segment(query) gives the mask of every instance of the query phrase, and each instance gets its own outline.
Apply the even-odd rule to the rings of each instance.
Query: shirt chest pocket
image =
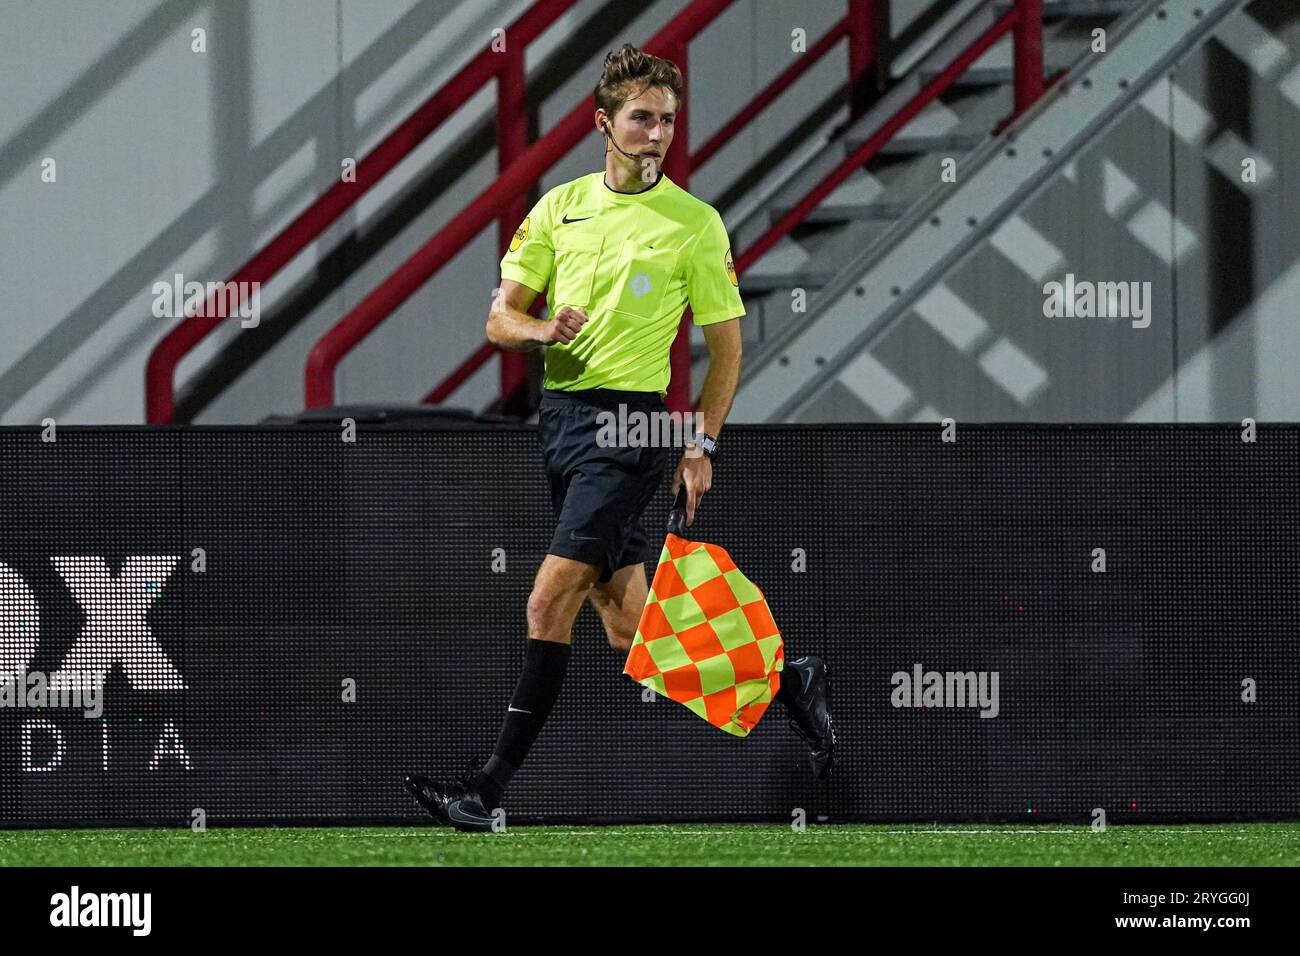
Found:
[[[653,318],[661,312],[665,303],[665,297],[674,278],[678,260],[678,251],[669,249],[657,249],[629,240],[624,240],[620,246],[615,266],[615,284],[611,292],[609,306],[612,310],[644,318]]]
[[[591,305],[593,288],[604,239],[603,235],[575,232],[570,232],[557,239],[555,249],[554,306],[556,310],[563,306],[586,309]]]

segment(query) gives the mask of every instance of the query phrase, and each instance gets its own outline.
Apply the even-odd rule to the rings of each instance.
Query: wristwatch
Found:
[[[687,443],[687,447],[697,447],[711,460],[716,459],[718,448],[718,441],[715,437],[702,433],[696,433]]]

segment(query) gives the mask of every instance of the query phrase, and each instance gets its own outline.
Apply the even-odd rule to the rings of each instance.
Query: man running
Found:
[[[712,481],[712,460],[738,384],[742,349],[738,318],[745,315],[724,223],[715,209],[675,185],[661,172],[681,100],[681,73],[673,63],[627,46],[607,56],[595,94],[595,125],[606,139],[605,169],[547,191],[524,219],[501,263],[501,284],[487,323],[487,336],[498,348],[520,352],[545,347],[545,375],[538,430],[558,525],[528,600],[525,662],[494,751],[482,769],[447,782],[412,773],[405,780],[406,789],[440,822],[465,831],[489,831],[506,789],[526,756],[558,697],[569,660],[572,625],[584,601],[590,600],[602,619],[610,645],[624,657],[630,650],[648,593],[644,562],[655,556],[639,519],[671,462],[671,447],[611,447],[598,439],[598,413],[664,413],[672,344],[688,303],[696,325],[703,327],[710,358],[700,404],[703,428],[687,443],[672,480],[672,494],[685,482],[688,525]],[[788,710],[792,726],[808,745],[813,772],[819,780],[829,776],[835,743],[824,663],[814,656],[785,661],[777,697]],[[535,320],[527,311],[542,289],[548,289],[548,321]]]

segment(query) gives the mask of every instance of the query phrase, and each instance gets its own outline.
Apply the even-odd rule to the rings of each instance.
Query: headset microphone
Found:
[[[607,122],[602,122],[606,135],[609,136],[610,141],[619,152],[626,156],[635,160],[640,158],[628,153],[620,148],[614,138],[610,130]]]

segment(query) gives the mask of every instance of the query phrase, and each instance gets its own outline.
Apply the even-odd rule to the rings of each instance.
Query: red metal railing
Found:
[[[501,177],[387,279],[322,338],[310,352],[306,372],[306,406],[319,407],[334,404],[334,373],[341,359],[438,270],[494,216],[500,216],[507,201],[540,178],[543,173],[594,128],[592,98],[587,98],[504,170]],[[665,173],[683,188],[688,188],[691,170],[711,158],[723,144],[777,96],[785,87],[847,35],[850,40],[850,60],[863,76],[871,63],[875,0],[849,0],[849,13],[791,67],[769,85],[694,156],[684,146],[670,152],[665,161]],[[642,48],[673,60],[682,70],[684,84],[689,82],[687,47],[690,40],[731,5],[734,0],[694,0]],[[680,411],[690,405],[689,309],[682,317],[682,328],[673,345],[667,405]],[[496,353],[495,347],[486,342],[424,398],[433,404],[446,398]],[[684,105],[675,119],[674,139],[687,145],[688,106]],[[852,84],[862,77],[857,74],[849,79]]]
[[[338,182],[292,222],[229,279],[232,284],[268,281],[491,79],[500,78],[498,117],[517,117],[526,122],[521,106],[523,50],[574,4],[575,0],[540,0],[506,29],[506,50],[500,53],[488,47],[407,117],[387,138],[357,164],[354,182]],[[187,317],[166,335],[152,351],[146,366],[146,420],[152,424],[166,424],[172,421],[175,408],[175,372],[180,360],[217,327],[227,313],[219,295],[207,303],[206,315]],[[506,156],[520,150],[527,132],[508,119],[498,124],[499,155]],[[503,210],[502,235],[509,236],[522,216],[511,218],[519,202]]]

